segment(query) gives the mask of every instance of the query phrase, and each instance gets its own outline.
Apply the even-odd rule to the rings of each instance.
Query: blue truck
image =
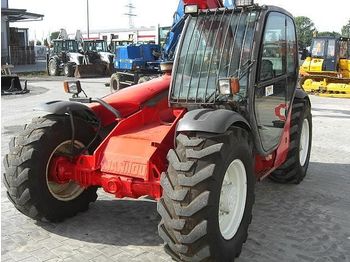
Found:
[[[156,77],[160,74],[160,59],[162,54],[160,45],[150,43],[146,44],[133,44],[125,46],[120,46],[116,47],[114,60],[113,62],[116,72],[111,76],[110,83],[111,92],[115,92],[121,89],[135,84],[144,82]]]

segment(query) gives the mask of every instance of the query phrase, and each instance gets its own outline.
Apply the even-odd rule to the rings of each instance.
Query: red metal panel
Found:
[[[171,77],[170,75],[163,75],[163,76],[141,84],[132,86],[121,90],[115,93],[106,96],[102,99],[113,107],[119,110],[123,117],[127,117],[133,114],[139,110],[142,104],[159,94],[163,92],[166,92],[169,88]],[[95,103],[91,105],[91,109],[95,112],[102,121],[103,125],[105,126],[114,122],[115,118],[113,114],[99,104]]]
[[[255,171],[257,178],[262,179],[269,175],[272,172],[280,166],[286,161],[289,149],[290,143],[290,135],[291,109],[288,114],[280,142],[277,148],[270,156],[264,157],[257,155],[255,157]],[[282,120],[284,119],[281,115],[280,110],[283,108],[287,109],[286,106],[280,106],[275,110],[277,116]]]
[[[164,138],[171,128],[171,126],[153,124],[145,126],[138,130],[132,131],[124,135],[116,136],[111,138],[105,148],[101,164],[101,171],[107,173],[111,173],[145,179],[148,180],[148,164],[152,155],[156,152],[157,148],[152,144],[155,143],[162,144]]]
[[[199,8],[200,9],[207,9],[218,8],[223,7],[222,1],[220,0],[183,0],[184,4],[186,5],[193,4],[197,4]]]

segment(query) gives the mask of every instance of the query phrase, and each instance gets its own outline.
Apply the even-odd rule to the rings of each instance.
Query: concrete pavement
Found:
[[[349,137],[350,123],[350,100],[325,98],[311,96],[313,119],[313,143],[311,160],[307,176],[300,185],[279,185],[266,180],[256,185],[256,200],[253,211],[253,219],[249,231],[249,236],[238,262],[310,261],[320,262],[329,261],[350,261],[350,141]],[[19,213],[7,199],[3,185],[1,183],[1,261],[171,261],[162,248],[162,242],[157,233],[158,216],[156,209],[156,203],[148,200],[117,200],[101,191],[96,202],[91,205],[89,210],[61,223],[50,223],[36,222]],[[2,123],[2,155],[8,152],[8,140],[16,134],[22,125],[29,122],[33,116],[41,115],[41,112],[34,112],[30,109],[41,102],[60,99],[68,99],[68,95],[64,94],[61,81],[29,81],[30,93],[22,96],[1,97]],[[100,97],[109,93],[109,89],[103,85],[109,79],[84,79],[81,83],[88,95]]]

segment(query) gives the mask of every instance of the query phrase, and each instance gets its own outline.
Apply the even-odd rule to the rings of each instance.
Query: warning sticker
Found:
[[[269,85],[271,86],[267,86],[265,89],[265,96],[269,96],[273,95],[274,91],[273,90],[273,85]]]

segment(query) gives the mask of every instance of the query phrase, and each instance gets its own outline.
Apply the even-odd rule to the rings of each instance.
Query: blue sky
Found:
[[[29,28],[30,35],[30,39],[39,39],[46,38],[49,33],[64,28],[69,32],[73,33],[78,29],[86,31],[86,0],[58,0],[54,1],[36,0],[9,0],[9,8],[24,8],[31,12],[39,13],[45,15],[44,20],[40,22],[20,23],[15,23],[15,26]],[[296,16],[304,15],[312,19],[319,31],[340,31],[342,26],[350,19],[350,4],[349,0],[336,0],[330,1],[308,0],[255,0],[260,4],[268,4],[277,5],[286,9]],[[127,12],[126,4],[128,4],[128,0],[89,0],[90,20],[90,30],[119,28],[128,26],[128,18],[122,14]],[[171,25],[173,14],[177,8],[178,0],[133,0],[137,16],[134,20],[136,26]]]

